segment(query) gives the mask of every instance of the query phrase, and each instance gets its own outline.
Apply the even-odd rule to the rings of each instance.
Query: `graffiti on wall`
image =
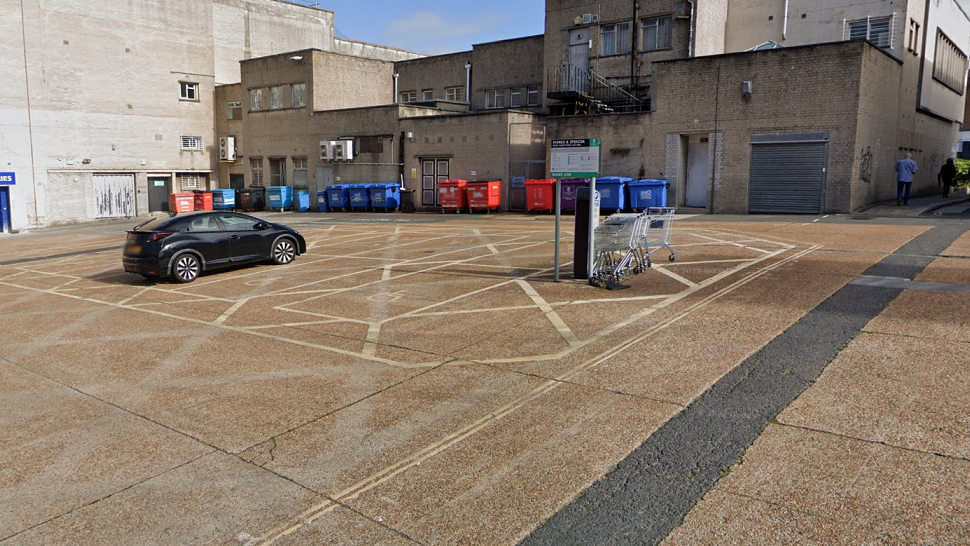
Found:
[[[862,152],[860,167],[860,178],[865,183],[870,183],[872,178],[872,153],[870,147],[866,147]]]

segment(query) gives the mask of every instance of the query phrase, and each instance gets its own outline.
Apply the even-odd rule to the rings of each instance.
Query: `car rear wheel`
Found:
[[[188,283],[194,281],[199,275],[201,268],[200,262],[196,256],[192,254],[187,253],[177,256],[173,265],[173,278],[180,283]]]
[[[296,249],[292,240],[284,237],[276,241],[272,250],[272,259],[274,263],[280,265],[287,264],[293,261],[296,255]]]

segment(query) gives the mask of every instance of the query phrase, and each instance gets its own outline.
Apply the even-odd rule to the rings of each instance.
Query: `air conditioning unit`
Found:
[[[220,137],[219,142],[219,157],[220,161],[234,162],[236,159],[236,155],[235,138],[227,136],[228,137]]]
[[[348,161],[353,159],[354,155],[353,142],[352,140],[341,140],[334,143],[334,160],[344,160]]]
[[[329,161],[334,159],[335,155],[335,148],[337,143],[333,141],[320,141],[320,155],[319,157],[321,161]]]

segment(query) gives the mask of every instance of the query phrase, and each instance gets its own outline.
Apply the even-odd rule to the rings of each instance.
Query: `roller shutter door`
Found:
[[[821,214],[823,210],[825,182],[826,150],[827,142],[788,142],[786,143],[752,143],[749,188],[749,213]]]
[[[131,217],[136,216],[135,205],[135,183],[133,175],[118,175],[107,174],[93,176],[93,184],[98,218],[108,218]]]

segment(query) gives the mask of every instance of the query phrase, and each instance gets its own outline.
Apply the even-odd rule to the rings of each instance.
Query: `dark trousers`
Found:
[[[909,198],[911,186],[911,182],[897,181],[897,201],[902,200],[903,204],[908,205]]]
[[[949,195],[952,184],[952,181],[948,181],[944,180],[943,183],[943,190],[942,197],[948,197]]]

